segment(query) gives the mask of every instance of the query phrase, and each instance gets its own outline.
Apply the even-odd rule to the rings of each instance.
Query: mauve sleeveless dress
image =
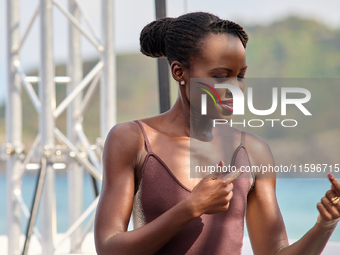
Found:
[[[155,254],[164,254],[179,255],[183,254],[206,255],[240,255],[242,250],[244,230],[244,221],[247,204],[247,196],[254,182],[253,174],[244,172],[241,177],[234,181],[233,196],[229,209],[227,211],[210,215],[204,214],[190,222],[186,227],[179,232],[165,245]],[[135,196],[133,213],[134,215],[134,224],[135,228],[139,227],[152,221],[161,215],[189,195],[191,191],[179,182],[162,160],[152,152],[148,138],[142,124],[138,121],[135,121],[140,127],[143,134],[147,150],[147,154],[142,169],[141,175]],[[231,165],[237,167],[250,165],[248,154],[244,146],[244,134],[242,131],[241,136],[241,142],[235,151],[232,158]]]

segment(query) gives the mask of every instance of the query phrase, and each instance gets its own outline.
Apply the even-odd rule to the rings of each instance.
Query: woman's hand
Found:
[[[340,184],[335,177],[334,177],[330,174],[328,175],[330,182],[331,180],[331,189],[327,191],[325,196],[321,199],[321,202],[317,204],[317,207],[320,213],[318,217],[318,223],[323,227],[333,229],[337,224],[340,219]]]
[[[187,198],[189,203],[191,203],[194,213],[194,217],[198,217],[203,214],[212,214],[228,210],[230,202],[232,198],[233,194],[233,186],[232,181],[236,178],[227,178],[229,179],[221,178],[217,178],[219,174],[211,174],[201,180],[194,188],[191,193]],[[224,165],[221,160],[220,165],[222,166]]]

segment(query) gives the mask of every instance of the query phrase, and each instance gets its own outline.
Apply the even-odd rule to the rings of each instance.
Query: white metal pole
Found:
[[[41,134],[41,144],[44,149],[44,153],[48,160],[47,164],[45,180],[41,203],[41,223],[42,245],[42,254],[47,255],[53,254],[54,250],[53,242],[56,231],[56,213],[55,190],[55,173],[49,158],[54,152],[54,147],[55,143],[54,138],[54,131],[55,121],[53,115],[53,111],[56,107],[55,96],[54,67],[53,59],[52,36],[52,0],[40,0],[40,23],[41,51],[40,72],[39,95],[41,103],[41,112],[39,122],[39,131]]]
[[[96,39],[91,36],[80,24],[58,1],[54,0],[52,0],[56,7],[68,18],[69,22],[70,22],[75,26],[82,32],[83,36],[87,38],[90,43],[100,52],[102,51],[102,47],[96,40]]]
[[[83,169],[77,161],[70,157],[69,156],[68,169],[68,186],[69,202],[68,200],[69,208],[69,221],[70,227],[79,218],[82,213],[83,205]],[[83,74],[82,69],[82,63],[80,43],[80,32],[71,22],[69,25],[69,52],[68,71],[68,75],[70,78],[70,82],[67,87],[67,94],[69,95],[77,86],[81,82]],[[75,145],[79,144],[75,128],[79,121],[75,112],[78,111],[82,100],[82,95],[80,94],[74,98],[72,103],[67,107],[67,134],[70,141]],[[80,225],[71,236],[71,253],[79,253],[81,250],[81,245],[77,242],[82,235],[82,229]],[[80,17],[79,9],[75,0],[69,0],[69,8],[70,12],[77,21],[79,21]]]
[[[19,239],[21,232],[21,228],[20,224],[21,220],[20,206],[15,197],[15,190],[21,188],[19,187],[15,177],[20,171],[21,162],[18,156],[15,152],[15,148],[18,148],[22,146],[22,124],[21,89],[19,77],[15,70],[14,63],[18,59],[17,50],[19,43],[19,0],[8,0],[7,3],[7,91],[6,114],[6,131],[7,143],[11,146],[13,150],[8,148],[7,152],[9,157],[6,164],[7,184],[7,225],[8,247],[8,254],[19,254]]]
[[[102,34],[104,50],[102,56],[102,60],[104,64],[103,72],[100,90],[100,97],[101,131],[101,137],[104,141],[111,127],[116,123],[116,64],[114,52],[113,35],[113,8],[114,0],[102,0]]]

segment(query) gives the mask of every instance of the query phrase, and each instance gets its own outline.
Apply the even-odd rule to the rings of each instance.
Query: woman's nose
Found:
[[[225,84],[231,85],[236,87],[242,90],[243,93],[244,89],[244,84],[243,80],[240,80],[236,78],[230,78],[232,79],[228,79]],[[227,97],[228,96],[231,96],[232,94],[231,90],[227,88],[226,89],[225,93]]]
[[[230,96],[231,94],[232,96],[232,92],[228,89],[226,89],[226,95]]]

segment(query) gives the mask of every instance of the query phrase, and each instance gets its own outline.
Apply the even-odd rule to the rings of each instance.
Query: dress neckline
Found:
[[[147,162],[148,161],[150,156],[153,156],[164,168],[172,178],[175,182],[176,182],[185,190],[190,193],[193,191],[187,187],[176,177],[164,161],[156,154],[152,151],[150,143],[143,125],[141,121],[137,120],[134,121],[139,125],[139,126],[143,134],[144,139],[146,146],[147,151],[147,155],[145,156],[141,171],[141,175],[138,181],[138,183],[136,187],[136,191],[138,190],[141,180],[142,180],[145,169]],[[240,149],[243,148],[245,149],[244,144],[244,133],[245,132],[241,131],[241,142],[238,146],[233,153],[230,163],[230,167],[234,165],[237,154]],[[147,125],[149,127],[146,123],[143,124]]]
[[[146,163],[150,156],[152,156],[156,159],[157,159],[159,163],[163,166],[168,173],[183,189],[191,193],[192,191],[192,189],[190,189],[179,180],[173,173],[167,165],[158,155],[151,151],[152,152],[148,152],[143,163],[141,175],[141,180],[143,175]],[[236,156],[238,152],[243,146],[241,143],[235,150],[231,159],[230,166],[233,166],[235,161]]]

